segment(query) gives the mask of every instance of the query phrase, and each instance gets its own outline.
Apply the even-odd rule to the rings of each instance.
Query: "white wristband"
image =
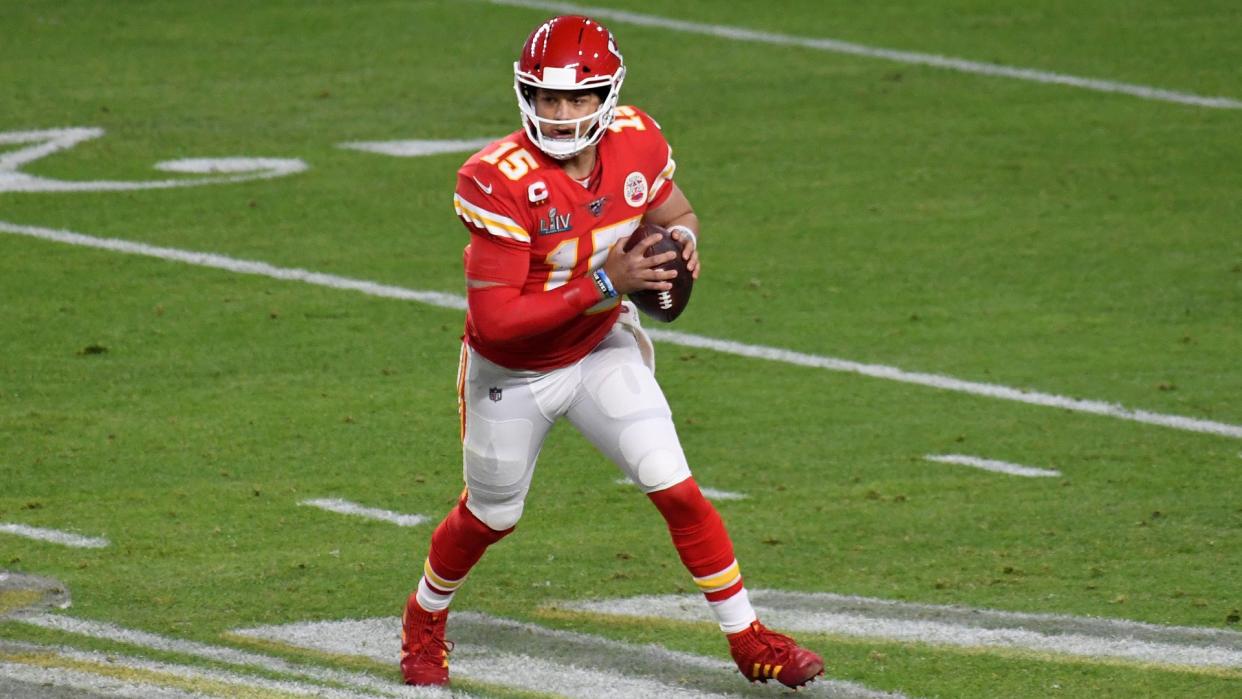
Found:
[[[668,229],[670,233],[678,230],[682,235],[683,239],[688,237],[692,244],[697,248],[697,238],[694,232],[686,226],[682,225],[674,225]]]

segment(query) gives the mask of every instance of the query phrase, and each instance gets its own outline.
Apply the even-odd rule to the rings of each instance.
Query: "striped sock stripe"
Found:
[[[694,581],[701,591],[706,594],[724,590],[736,584],[741,579],[739,563],[735,559],[729,566],[722,570],[702,577],[694,576]]]
[[[430,592],[435,594],[444,596],[451,595],[456,591],[454,590],[445,590],[440,588],[433,584],[424,576],[422,581]]]
[[[743,579],[739,576],[732,585],[715,591],[703,593],[706,599],[710,603],[717,603],[725,601],[732,598],[744,589]]]
[[[465,576],[455,580],[448,580],[438,575],[433,569],[429,558],[425,560],[424,569],[424,576],[430,586],[438,592],[445,594],[449,594],[456,591],[465,580]]]

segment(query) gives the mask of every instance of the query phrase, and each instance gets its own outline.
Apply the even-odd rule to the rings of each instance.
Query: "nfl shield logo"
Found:
[[[489,399],[494,402],[499,402],[502,398],[502,389],[498,387],[490,387],[489,390]]]

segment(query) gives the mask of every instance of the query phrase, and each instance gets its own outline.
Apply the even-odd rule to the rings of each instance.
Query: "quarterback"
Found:
[[[802,686],[824,672],[821,657],[760,624],[751,605],[723,520],[695,483],[675,431],[670,408],[654,376],[654,352],[631,304],[622,302],[623,295],[644,290],[667,290],[677,271],[656,269],[678,254],[643,255],[661,236],[648,236],[626,253],[620,244],[645,221],[667,228],[681,245],[686,267],[696,279],[700,270],[697,249],[698,218],[674,180],[675,164],[659,125],[639,108],[617,104],[626,68],[611,32],[583,16],[559,16],[542,23],[529,35],[514,66],[514,85],[523,127],[474,154],[458,171],[453,206],[471,236],[464,257],[468,304],[458,380],[465,488],[460,500],[435,529],[417,588],[408,597],[403,617],[400,667],[407,684],[444,686],[449,680],[446,622],[450,601],[487,548],[513,531],[521,515],[540,449],[553,423],[564,416],[644,492],[667,523],[673,545],[718,622],[740,671],[750,681],[774,679],[790,687]]]

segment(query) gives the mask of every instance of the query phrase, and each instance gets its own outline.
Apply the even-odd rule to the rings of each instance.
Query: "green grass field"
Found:
[[[1185,418],[1203,431],[661,342],[658,371],[698,482],[748,497],[719,503],[750,587],[1027,613],[1106,618],[1210,630],[1234,659],[1207,664],[816,631],[795,634],[826,657],[829,679],[911,697],[1242,697],[1242,203],[1242,9],[1235,2],[1061,2],[733,3],[606,0],[596,6],[691,22],[930,54],[1236,101],[1216,108],[606,19],[630,69],[622,97],[658,118],[676,152],[678,181],[701,216],[703,272],[687,314],[665,329],[706,337]],[[450,204],[455,171],[468,152],[404,158],[340,148],[349,141],[488,139],[518,128],[510,67],[527,32],[552,10],[481,2],[169,2],[27,2],[0,4],[0,438],[0,522],[107,538],[107,548],[74,548],[0,532],[0,570],[58,579],[73,595],[67,617],[371,675],[397,688],[396,646],[389,664],[238,638],[237,628],[397,616],[418,578],[431,529],[462,490],[455,382],[462,311],[37,237],[30,230],[78,233],[418,290],[462,295],[461,249],[468,239]],[[692,586],[653,507],[566,424],[546,444],[522,523],[476,567],[453,608],[727,660],[727,648],[709,623],[643,620],[566,610],[572,602],[687,593]],[[33,625],[0,615],[0,694],[16,668],[70,667],[64,646],[218,669],[219,661]],[[144,182],[205,178],[153,169],[161,161],[230,157],[301,159],[309,168],[286,176],[193,186],[103,191],[34,191],[50,182]],[[299,505],[308,498],[338,498],[432,520],[410,529]],[[103,135],[19,164],[12,156],[38,142],[5,135],[89,126]],[[1057,478],[1026,478],[925,460],[949,453],[1059,471]],[[538,691],[463,678],[461,689],[476,696],[533,696]],[[710,691],[776,696],[733,677]],[[240,690],[200,682],[189,691],[228,696]],[[0,614],[29,600],[0,590]]]

